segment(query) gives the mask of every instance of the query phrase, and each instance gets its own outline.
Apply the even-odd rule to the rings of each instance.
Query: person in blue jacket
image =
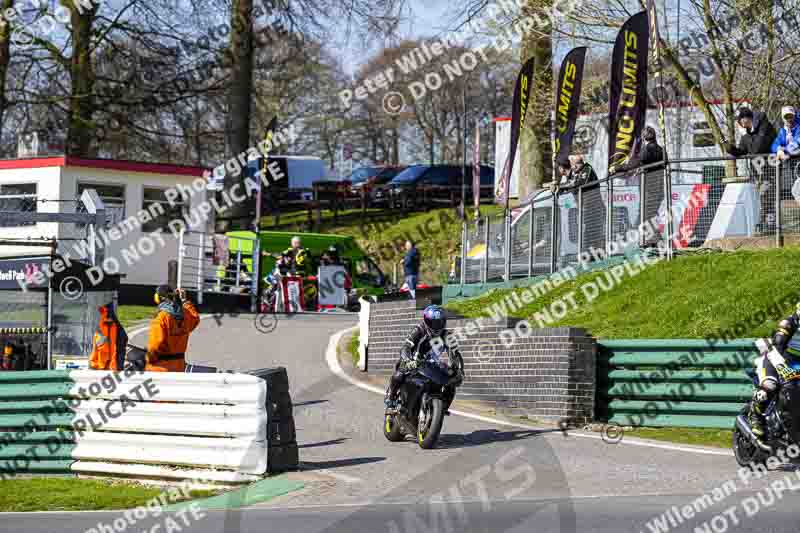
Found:
[[[408,287],[410,298],[415,299],[416,295],[415,295],[419,274],[420,257],[417,249],[415,245],[412,241],[408,240],[406,243],[406,252],[403,263],[404,267],[405,285]]]
[[[781,115],[783,119],[783,125],[779,130],[777,136],[772,144],[771,151],[776,154],[778,159],[782,161],[787,160],[793,156],[800,155],[800,124],[796,119],[795,107],[789,106],[782,107]]]

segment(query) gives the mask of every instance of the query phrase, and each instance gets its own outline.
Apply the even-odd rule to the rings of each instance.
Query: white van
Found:
[[[271,183],[270,187],[274,187],[281,191],[281,199],[288,201],[309,201],[313,198],[312,188],[314,182],[326,181],[328,176],[328,170],[324,161],[318,157],[308,156],[296,156],[277,155],[269,157],[269,164],[277,163],[279,172],[284,178]],[[244,172],[245,176],[253,177],[263,169],[263,158],[250,160]],[[223,189],[224,175],[215,174],[209,177],[209,190],[219,191]]]

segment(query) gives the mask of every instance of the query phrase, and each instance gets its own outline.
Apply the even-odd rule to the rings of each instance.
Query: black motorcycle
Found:
[[[454,398],[456,389],[464,380],[463,358],[455,351],[450,352],[445,346],[439,351],[432,349],[405,380],[398,393],[398,409],[386,411],[383,430],[386,438],[393,442],[403,441],[407,435],[416,435],[419,446],[424,449],[431,449],[435,446],[441,431],[445,414]]]
[[[752,401],[743,407],[736,419],[733,434],[733,450],[737,463],[741,466],[747,466],[751,464],[763,464],[776,451],[794,444],[800,444],[800,363],[787,361],[785,365],[776,366],[779,376],[779,393],[770,403],[765,413],[767,432],[766,443],[756,437],[748,421]],[[769,339],[760,339],[755,343],[762,355],[775,349]],[[754,387],[759,388],[759,379],[754,369],[747,369],[746,373],[752,380]]]

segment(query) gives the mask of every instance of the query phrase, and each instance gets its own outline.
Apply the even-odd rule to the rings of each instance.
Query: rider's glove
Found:
[[[411,370],[416,369],[418,365],[417,359],[413,358],[408,358],[404,363],[405,368]]]

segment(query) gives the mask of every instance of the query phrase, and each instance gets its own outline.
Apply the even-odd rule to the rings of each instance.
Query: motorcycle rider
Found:
[[[400,388],[408,375],[413,372],[425,356],[436,342],[443,344],[448,335],[445,310],[437,305],[430,305],[424,309],[422,319],[412,330],[406,339],[386,393],[385,402],[388,411],[393,413],[397,408],[397,396]],[[455,397],[455,389],[463,380],[463,360],[457,349],[451,348],[450,353],[451,361],[458,360],[457,370],[460,374],[459,379],[454,385],[448,386],[444,396],[444,413],[449,415],[449,407]]]
[[[800,361],[800,336],[794,336],[800,328],[800,304],[798,304],[795,311],[788,317],[780,321],[772,339],[773,345],[784,361],[771,361],[767,353],[756,360],[756,369],[760,385],[753,395],[748,421],[754,434],[760,439],[766,437],[767,432],[765,414],[767,408],[779,389],[779,374],[788,373],[785,377],[794,372],[787,363],[791,361]]]

